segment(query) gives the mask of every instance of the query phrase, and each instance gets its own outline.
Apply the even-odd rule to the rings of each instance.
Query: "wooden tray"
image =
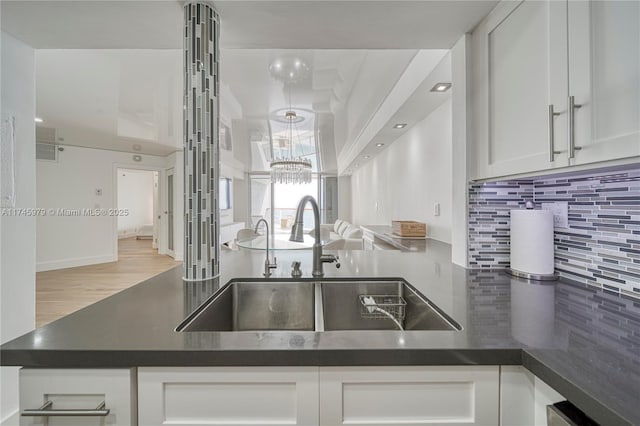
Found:
[[[392,221],[392,232],[397,235],[401,237],[426,237],[426,224],[421,222],[413,221]]]

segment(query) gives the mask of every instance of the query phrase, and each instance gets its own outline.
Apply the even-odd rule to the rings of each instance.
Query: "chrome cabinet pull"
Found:
[[[549,134],[549,161],[554,163],[555,159],[555,154],[559,154],[563,151],[556,151],[554,145],[555,145],[554,140],[554,118],[562,113],[554,112],[554,108],[553,104],[549,104],[548,108]]]
[[[575,150],[580,150],[583,148],[575,146],[575,110],[580,108],[583,105],[575,104],[575,96],[569,96],[568,103],[568,142],[568,158],[571,159],[575,157]]]
[[[103,401],[94,409],[52,409],[53,401],[48,401],[37,409],[26,409],[21,412],[21,416],[36,417],[58,417],[63,416],[86,417],[104,417],[109,414],[110,410],[105,408],[105,401]]]

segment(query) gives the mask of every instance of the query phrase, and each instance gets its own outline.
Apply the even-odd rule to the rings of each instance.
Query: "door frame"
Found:
[[[176,167],[169,167],[164,170],[163,178],[163,183],[161,186],[164,194],[160,216],[165,218],[161,224],[161,228],[165,237],[159,245],[159,253],[167,255],[175,259],[176,257],[175,252],[176,222],[175,218],[176,206]],[[169,205],[168,188],[169,190],[168,179],[169,176],[173,176],[173,204],[172,208],[174,216],[173,223],[173,249],[169,249],[168,244],[169,229],[168,216]]]
[[[114,163],[112,171],[113,190],[113,205],[117,210],[118,206],[118,169],[127,169],[154,172],[158,172],[158,180],[159,184],[158,193],[158,203],[160,208],[166,204],[165,195],[163,189],[163,179],[166,168],[158,166],[142,165],[126,163]],[[118,241],[117,216],[113,215],[111,219],[112,248],[114,261],[118,261]],[[166,235],[163,231],[162,219],[154,217],[155,223],[156,219],[160,221],[158,229],[158,254],[165,254],[160,250],[166,239]],[[154,216],[155,214],[155,205],[154,207]]]

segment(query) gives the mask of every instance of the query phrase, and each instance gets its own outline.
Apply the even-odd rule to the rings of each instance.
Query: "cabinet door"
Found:
[[[640,1],[570,1],[568,10],[569,40],[569,94],[574,96],[579,108],[575,110],[575,157],[572,164],[582,164],[640,155]]]
[[[472,367],[444,366],[414,366],[410,367],[320,367],[320,424],[324,426],[349,424],[370,425],[426,424],[431,425],[497,425],[499,420],[498,411],[499,375],[497,366],[476,366]]]
[[[91,413],[87,416],[71,416],[48,417],[48,423],[41,417],[24,416],[20,417],[20,425],[63,425],[67,426],[76,425],[88,426],[93,425],[110,425],[129,426],[136,425],[135,392],[135,370],[131,369],[20,369],[20,407],[21,411],[41,408],[47,402],[52,402],[50,410],[65,410],[72,409],[95,410],[102,401],[109,412],[107,416],[101,416]]]
[[[269,425],[280,424],[303,425],[318,425],[318,367],[218,367],[154,368],[139,368],[138,397],[139,421],[141,425],[189,425],[200,424]]]
[[[566,138],[567,67],[566,62],[566,2],[526,0],[519,2],[501,2],[474,32],[472,40],[474,90],[473,94],[476,123],[477,166],[478,178],[496,177],[560,167],[568,165]],[[555,116],[550,120],[549,105],[553,105]],[[551,150],[559,152],[552,156]],[[551,126],[555,132],[550,133]]]

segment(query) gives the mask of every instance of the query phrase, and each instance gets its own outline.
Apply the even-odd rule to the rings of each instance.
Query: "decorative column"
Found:
[[[218,188],[220,164],[219,157],[219,70],[218,66],[219,54],[219,15],[210,3],[202,2],[188,2],[184,7],[184,116],[184,210],[185,214],[184,281],[201,281],[211,279],[219,275],[219,221]]]

